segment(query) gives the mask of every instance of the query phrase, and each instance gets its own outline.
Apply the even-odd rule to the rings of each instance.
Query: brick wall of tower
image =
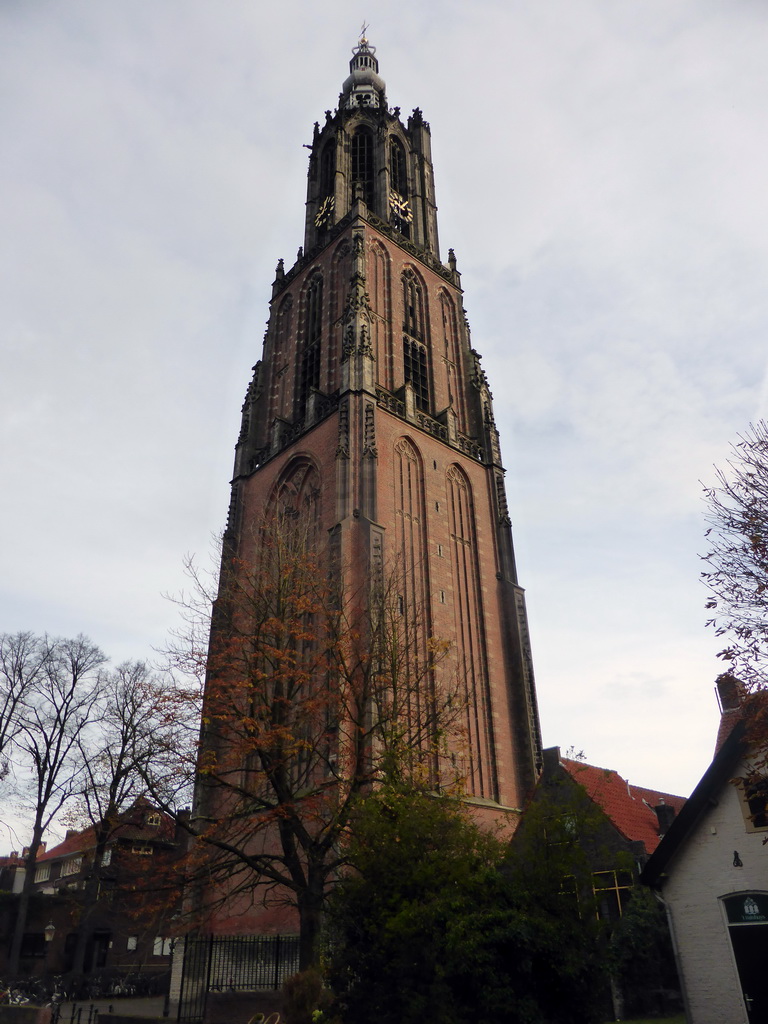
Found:
[[[364,213],[318,255],[293,269],[275,297],[265,350],[265,393],[257,420],[274,414],[274,382],[278,379],[285,418],[295,411],[300,349],[306,327],[308,282],[323,277],[323,343],[320,391],[336,394],[337,409],[268,458],[258,471],[239,482],[240,534],[261,512],[286,465],[298,455],[312,460],[322,480],[320,519],[324,532],[340,525],[344,560],[352,576],[362,580],[370,566],[369,535],[357,515],[375,521],[383,530],[385,558],[397,558],[398,510],[395,506],[396,445],[408,437],[422,465],[424,521],[419,528],[424,563],[418,570],[426,624],[433,635],[452,641],[457,669],[468,681],[468,789],[474,796],[510,807],[521,807],[535,772],[530,747],[537,724],[526,684],[516,603],[524,600],[509,573],[511,546],[505,551],[498,486],[502,469],[489,438],[471,352],[457,276],[444,267],[439,271],[366,222]],[[375,384],[366,391],[338,389],[343,377],[344,311],[354,268],[354,235],[364,236],[364,272]],[[428,352],[430,402],[420,410],[404,387],[403,339],[409,332]],[[471,560],[464,557],[469,540],[452,537],[450,505],[459,481],[473,507]],[[419,306],[415,322],[403,281],[413,281]],[[287,333],[280,316],[287,307],[292,309],[291,332]],[[275,428],[261,423],[262,437]]]
[[[310,155],[304,245],[292,269],[278,263],[263,351],[246,394],[236,452],[221,587],[212,622],[207,699],[213,715],[204,727],[196,815],[220,825],[227,812],[227,781],[245,790],[237,819],[250,853],[272,853],[280,840],[274,818],[263,817],[264,829],[255,828],[253,814],[265,814],[260,783],[273,753],[252,747],[259,723],[294,736],[276,786],[282,800],[290,777],[304,800],[307,779],[325,793],[338,794],[328,783],[355,744],[343,732],[359,737],[356,716],[323,705],[321,744],[308,756],[304,694],[319,714],[312,682],[321,678],[323,699],[336,694],[323,670],[304,661],[326,646],[307,638],[307,621],[326,623],[322,611],[305,619],[306,603],[294,618],[300,627],[258,651],[256,674],[244,666],[253,647],[237,648],[237,627],[250,623],[248,599],[274,593],[271,586],[238,587],[264,536],[265,513],[306,508],[302,523],[319,549],[327,543],[344,590],[338,606],[363,613],[379,574],[395,581],[398,636],[407,636],[398,660],[418,686],[406,685],[405,725],[413,740],[412,719],[432,735],[432,686],[459,689],[462,733],[442,758],[424,738],[418,762],[433,783],[445,781],[456,765],[464,775],[469,805],[484,824],[513,824],[537,776],[540,742],[523,592],[518,586],[491,395],[476,352],[472,350],[455,259],[440,263],[429,126],[418,109],[402,123],[399,108],[389,109],[382,79],[368,76],[375,48],[360,40],[336,111],[315,129]],[[219,882],[192,892],[189,903],[211,908],[210,929],[216,934],[297,933],[298,916],[285,893],[256,882],[256,864],[250,873],[233,878],[226,864]],[[216,718],[217,683],[233,681],[236,699]],[[429,638],[448,641],[450,654],[435,668],[429,661]],[[283,686],[282,664],[289,675],[309,669],[293,689]],[[319,899],[318,875],[301,891]],[[227,659],[231,637],[242,661]],[[270,608],[265,617],[283,622]],[[257,688],[237,688],[243,679]]]
[[[440,275],[411,254],[365,223],[359,225],[366,235],[366,285],[371,307],[371,330],[377,384],[393,392],[404,384],[403,339],[407,319],[402,275],[410,275],[421,298],[416,336],[428,351],[432,415],[443,413],[450,404],[456,410],[458,429],[464,433],[479,433],[482,428],[467,392],[469,385],[467,366],[469,348],[459,287],[446,276]],[[323,350],[319,389],[330,394],[339,387],[339,369],[343,340],[340,322],[349,283],[350,265],[350,241],[348,231],[309,262],[289,273],[294,275],[275,297],[264,353],[265,419],[293,419],[299,359],[296,347],[301,345],[307,329],[307,286],[315,277],[323,280]]]
[[[491,825],[522,805],[535,774],[532,751],[537,725],[524,643],[524,611],[517,611],[523,595],[516,584],[506,513],[498,449],[489,420],[490,405],[470,346],[457,274],[418,255],[367,220],[364,208],[324,250],[300,262],[276,285],[262,362],[247,396],[237,454],[229,537],[243,558],[251,558],[268,502],[293,467],[310,467],[318,494],[316,508],[319,538],[333,534],[347,577],[358,586],[369,577],[375,544],[380,544],[385,566],[394,567],[406,547],[412,552],[408,600],[421,606],[424,634],[450,641],[452,650],[444,669],[466,683],[465,737],[458,746],[471,800],[480,819]],[[242,896],[221,910],[211,925],[218,933],[289,932],[297,930],[296,913],[286,905],[265,907]],[[316,391],[302,421],[296,396],[302,379],[301,349],[306,337],[312,281],[322,278],[321,347]],[[368,297],[354,330],[369,331],[373,370],[362,372],[363,355],[346,353],[354,273],[360,271],[360,251],[364,252],[364,288]],[[424,345],[429,363],[429,403],[420,410],[410,386],[405,388],[404,335]],[[419,492],[406,509],[401,479],[403,460],[412,468]],[[414,282],[420,307],[415,321],[403,280]]]
[[[451,663],[455,671],[461,670],[456,660],[458,605],[462,597],[453,552],[450,495],[447,475],[453,466],[465,474],[472,493],[477,542],[478,596],[482,604],[482,615],[473,640],[476,682],[481,692],[473,695],[485,716],[485,734],[479,745],[473,741],[471,750],[476,770],[467,778],[469,792],[476,797],[497,801],[505,807],[521,807],[525,799],[516,770],[519,752],[513,730],[513,711],[510,701],[512,681],[503,646],[496,540],[486,470],[434,438],[380,409],[377,424],[379,521],[386,528],[385,543],[388,557],[392,557],[395,544],[389,539],[397,520],[394,448],[406,437],[422,457],[425,518],[424,527],[431,624],[434,636],[451,641],[454,648]]]

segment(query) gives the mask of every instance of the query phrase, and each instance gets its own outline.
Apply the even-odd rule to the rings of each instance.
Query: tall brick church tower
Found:
[[[313,496],[321,530],[332,536],[345,565],[364,578],[374,564],[399,564],[406,570],[402,614],[415,609],[431,635],[450,639],[465,697],[469,799],[493,808],[519,808],[539,771],[541,747],[523,591],[518,584],[499,444],[488,383],[471,343],[453,250],[444,264],[440,258],[429,126],[417,108],[403,123],[399,108],[389,109],[374,47],[363,37],[356,45],[335,113],[326,112],[324,125],[315,125],[309,165],[304,245],[290,270],[278,262],[263,352],[246,395],[236,456],[227,539],[234,551],[275,492]]]

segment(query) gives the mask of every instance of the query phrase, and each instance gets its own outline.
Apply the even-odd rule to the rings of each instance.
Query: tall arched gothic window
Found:
[[[291,520],[298,517],[304,520],[308,537],[313,537],[317,531],[318,525],[321,488],[321,477],[314,463],[304,456],[291,461],[283,471],[270,497],[268,523],[274,518],[286,516]]]
[[[406,152],[402,143],[395,135],[390,138],[390,158],[389,162],[390,180],[389,206],[390,210],[390,223],[405,237],[410,238],[412,214],[408,202],[408,181]]]
[[[287,359],[292,339],[293,299],[289,294],[282,302],[278,310],[276,327],[274,352],[271,362],[271,399],[269,423],[277,416],[285,416],[291,413],[284,408]]]
[[[408,191],[406,157],[405,150],[401,142],[398,138],[393,136],[390,142],[390,182],[391,188],[404,198],[408,198]]]
[[[322,198],[333,195],[334,190],[336,163],[336,143],[333,138],[326,143],[321,155],[320,174],[320,197]]]
[[[372,132],[366,127],[361,126],[357,128],[352,138],[351,150],[352,178],[353,185],[359,183],[362,187],[363,198],[369,208],[373,209],[374,205],[374,140]]]
[[[458,416],[458,426],[461,431],[466,431],[467,413],[463,382],[463,369],[459,339],[458,319],[455,305],[447,291],[441,290],[438,297],[440,313],[440,322],[442,326],[444,358],[447,373],[448,399]]]
[[[371,258],[369,266],[368,281],[370,299],[375,316],[371,325],[378,378],[378,383],[391,390],[398,386],[394,384],[394,353],[390,335],[391,325],[391,259],[387,251],[381,243],[374,239],[370,245]]]
[[[322,324],[323,296],[323,279],[318,273],[311,279],[305,296],[306,310],[304,336],[298,369],[297,410],[299,418],[304,417],[310,389],[319,389],[320,383]]]
[[[423,335],[423,299],[421,286],[412,271],[408,270],[403,274],[403,281],[404,331],[412,337],[421,339]]]
[[[402,282],[403,286],[404,333],[403,351],[404,382],[413,386],[416,403],[421,410],[428,411],[430,406],[429,370],[427,348],[423,341],[424,309],[422,287],[412,271],[408,270],[403,274]]]
[[[420,744],[431,739],[429,722],[433,681],[429,665],[428,638],[431,634],[431,613],[426,556],[426,518],[422,459],[414,444],[408,438],[400,438],[394,449],[394,506],[395,510],[394,567],[389,585],[395,584],[397,592],[396,622],[392,631],[398,641],[400,666],[398,670],[404,684],[400,690],[400,704],[397,711],[408,731],[415,755]]]
[[[465,687],[466,717],[465,722],[469,760],[467,778],[469,792],[477,796],[498,800],[497,783],[494,772],[493,734],[489,714],[490,703],[488,691],[489,680],[483,616],[474,506],[471,485],[461,468],[454,464],[447,472],[451,545],[451,562],[456,620],[456,652],[459,676]]]

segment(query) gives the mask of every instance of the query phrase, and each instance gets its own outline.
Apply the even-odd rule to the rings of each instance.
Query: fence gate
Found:
[[[299,970],[299,936],[186,936],[185,943],[178,1018],[180,1024],[198,1024],[204,1020],[209,991],[238,992],[278,989],[286,979]]]

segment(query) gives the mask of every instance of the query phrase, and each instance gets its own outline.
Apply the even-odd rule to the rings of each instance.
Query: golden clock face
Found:
[[[315,217],[315,226],[318,228],[322,227],[326,222],[330,221],[333,211],[335,203],[334,196],[328,196],[323,199]]]
[[[413,216],[408,200],[401,196],[395,190],[390,190],[390,208],[395,217],[402,221],[411,223]]]

